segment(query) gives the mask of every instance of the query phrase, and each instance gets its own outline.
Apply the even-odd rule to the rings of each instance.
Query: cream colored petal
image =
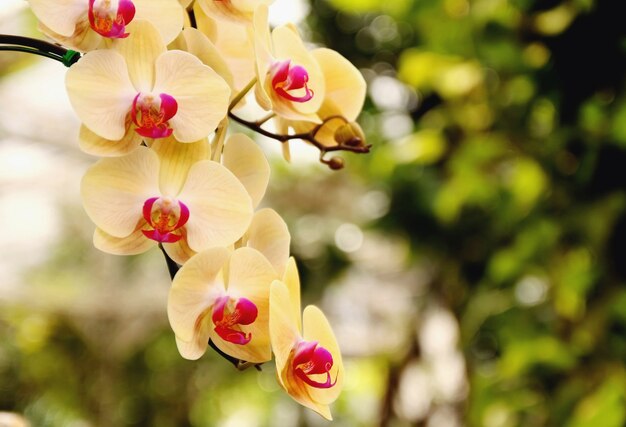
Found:
[[[199,1],[195,1],[193,7],[193,11],[196,19],[197,29],[210,39],[211,41],[215,43],[217,36],[218,31],[218,27],[221,23],[218,24],[214,19],[208,16],[204,11]]]
[[[220,164],[210,161],[201,161],[194,165],[189,172],[187,180],[178,199],[187,205],[191,214],[186,225],[188,243],[193,250],[198,251],[214,246],[226,246],[232,244],[242,236],[249,226],[252,216],[252,205],[251,200],[246,190],[233,174]]]
[[[176,38],[183,28],[185,10],[177,0],[133,0],[136,7],[136,14],[135,19],[150,21],[159,32],[162,37],[164,43],[168,44]]]
[[[253,31],[254,49],[256,61],[256,72],[258,84],[255,87],[255,94],[257,101],[261,107],[267,110],[272,110],[272,103],[264,83],[267,79],[269,70],[274,58],[268,21],[268,8],[263,5],[255,10],[253,21]]]
[[[53,31],[63,36],[70,36],[74,33],[77,23],[81,17],[85,19],[88,9],[88,2],[81,0],[28,0],[31,9],[37,18],[47,27]]]
[[[201,337],[210,335],[210,326],[208,322],[201,324],[202,332],[197,334],[196,339],[188,342],[182,341],[179,337],[175,337],[177,348],[182,357],[188,360],[197,360],[204,355],[208,346],[208,339],[206,340],[202,339]]]
[[[70,102],[77,115],[88,128],[99,136],[111,140],[119,140],[123,138],[126,132],[126,118],[131,109],[136,92],[129,79],[127,67],[123,57],[117,52],[110,50],[98,50],[86,54],[75,64],[71,66],[66,76],[66,85]]]
[[[336,382],[334,386],[327,389],[308,387],[310,395],[315,402],[319,404],[326,405],[334,402],[342,391],[344,379],[344,369],[340,350],[330,324],[321,310],[315,306],[310,305],[305,308],[303,315],[304,339],[307,341],[317,341],[320,345],[330,352],[333,358],[333,366],[330,371],[331,379]],[[326,380],[320,374],[320,380]]]
[[[209,338],[208,329],[202,325],[211,323],[210,310],[216,298],[224,293],[224,285],[222,280],[221,269],[229,259],[229,252],[223,248],[213,248],[196,255],[183,265],[174,278],[168,299],[168,316],[170,324],[176,336],[184,342],[207,342]]]
[[[196,254],[188,245],[186,239],[186,231],[182,231],[185,233],[185,237],[177,242],[173,243],[164,243],[163,246],[168,256],[172,259],[177,263],[181,265],[187,262],[190,258]]]
[[[215,45],[203,34],[198,30],[194,28],[186,28],[182,34],[186,42],[186,51],[197,57],[206,65],[213,69],[217,74],[221,76],[232,89],[234,84],[232,72],[231,73],[227,64],[220,54]]]
[[[156,81],[154,89],[154,93],[166,93],[174,97],[178,105],[178,110],[176,114],[169,122],[174,130],[173,134],[180,142],[193,142],[206,137],[213,132],[219,123],[226,116],[230,95],[230,89],[228,85],[218,74],[195,57],[189,53],[180,51],[170,51],[161,55],[156,61]]]
[[[166,46],[157,28],[151,23],[147,21],[134,19],[126,30],[131,34],[125,39],[116,44],[116,49],[125,59],[128,66],[128,72],[131,80],[137,92],[142,92],[147,93],[151,92],[155,82],[155,63],[158,57],[166,51]]]
[[[354,121],[361,112],[365,98],[366,92],[366,83],[363,77],[356,67],[349,61],[334,50],[323,48],[312,50],[312,55],[317,61],[324,76],[325,84],[325,95],[324,104],[329,103],[333,106],[326,107],[332,109],[326,114],[341,114],[349,121]]]
[[[78,51],[83,52],[94,50],[103,44],[103,37],[91,29],[87,18],[78,20],[75,31],[69,36],[62,35],[52,30],[41,22],[38,25],[38,29],[46,35],[65,47]]]
[[[143,203],[150,197],[159,196],[158,179],[158,171],[159,163],[157,155],[148,148],[139,147],[133,153],[122,157],[101,159],[87,170],[81,184],[81,195],[85,209],[88,215],[97,226],[107,233],[115,237],[125,237],[131,235],[142,216]]]
[[[290,306],[292,309],[292,323],[296,325],[299,332],[303,331],[302,330],[301,297],[301,291],[299,275],[295,259],[290,256],[282,280],[289,292]]]
[[[140,228],[137,229],[128,236],[124,237],[115,237],[108,234],[99,228],[96,228],[93,238],[93,242],[95,247],[100,250],[107,253],[117,255],[134,255],[143,253],[155,246],[156,246],[157,242],[145,237]]]
[[[250,333],[251,341],[245,345],[238,345],[222,340],[217,334],[213,334],[212,338],[216,344],[222,351],[239,359],[255,363],[262,363],[271,359],[271,351],[269,333],[269,294],[271,282],[276,279],[276,274],[273,268],[261,253],[253,249],[244,247],[236,250],[232,253],[229,264],[226,293],[234,298],[245,298],[254,303],[258,311],[257,319],[251,325],[242,325],[241,328],[244,333]]]
[[[297,327],[293,321],[291,299],[287,288],[281,281],[275,281],[271,284],[270,293],[270,301],[269,305],[270,309],[269,324],[271,347],[274,354],[278,379],[282,386],[286,388],[281,374],[285,369],[290,353],[301,337]]]
[[[158,155],[160,160],[159,183],[161,194],[167,196],[175,198],[180,192],[187,178],[189,170],[196,162],[210,158],[210,148],[207,140],[205,139],[191,143],[180,143],[173,137],[163,138],[154,141],[151,147]]]
[[[303,66],[306,70],[309,76],[308,87],[313,91],[314,95],[312,99],[306,102],[289,102],[294,110],[306,115],[315,113],[320,107],[325,96],[325,83],[323,74],[320,67],[317,62],[305,46],[299,35],[290,26],[281,26],[274,29],[272,33],[272,38],[274,46],[274,55],[279,60],[291,60],[292,64]]]
[[[242,183],[252,198],[253,206],[257,207],[265,193],[269,182],[270,172],[270,166],[263,152],[254,141],[244,134],[239,133],[233,135],[226,141],[223,152],[223,163]]]
[[[80,129],[79,138],[79,146],[82,151],[95,156],[106,157],[114,157],[128,154],[141,145],[142,137],[134,131],[131,120],[127,119],[126,124],[126,131],[122,139],[114,141],[103,138],[89,130],[86,126],[82,125]]]
[[[248,238],[246,245],[261,252],[272,265],[279,277],[283,276],[289,258],[290,238],[290,234],[286,222],[272,209],[266,208],[258,211],[254,214],[250,227],[247,234]]]

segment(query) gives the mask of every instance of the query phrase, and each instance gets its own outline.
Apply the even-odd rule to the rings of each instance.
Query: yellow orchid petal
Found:
[[[99,136],[111,140],[121,140],[126,132],[126,118],[131,108],[133,100],[136,94],[128,75],[128,70],[123,56],[113,50],[100,50],[87,53],[75,64],[68,71],[66,77],[66,85],[70,102],[77,115],[88,128]]]
[[[166,51],[166,47],[158,30],[152,23],[144,20],[133,20],[129,27],[129,34],[128,38],[117,44],[116,48],[126,61],[130,78],[136,90],[135,93],[142,92],[146,93],[151,92],[155,82],[155,63],[158,57]]]
[[[211,68],[225,80],[229,87],[234,88],[233,76],[227,64],[220,54],[215,45],[203,34],[198,30],[194,28],[186,28],[182,33],[186,46],[186,51],[199,58],[203,63]]]
[[[197,25],[196,28],[206,36],[215,44],[218,32],[218,23],[212,18],[207,15],[200,4],[201,3],[196,1],[193,5],[193,10]]]
[[[284,274],[282,278],[282,281],[286,287],[289,293],[290,304],[288,305],[292,308],[291,316],[293,324],[297,326],[297,330],[300,334],[302,331],[301,300],[301,294],[300,279],[295,259],[291,256],[287,263]]]
[[[39,21],[47,27],[60,35],[68,37],[73,35],[77,24],[82,15],[86,14],[88,7],[88,2],[77,0],[28,0],[31,9]]]
[[[186,231],[183,238],[177,242],[173,243],[167,243],[163,244],[164,249],[170,258],[177,263],[181,265],[187,262],[190,258],[196,254],[188,245],[186,238]]]
[[[210,158],[210,148],[207,140],[205,139],[192,143],[180,143],[172,137],[155,140],[151,147],[158,155],[160,160],[159,183],[161,194],[166,196],[175,197],[181,190],[187,178],[189,170],[196,162]]]
[[[262,254],[252,248],[240,248],[233,252],[229,263],[228,276],[228,282],[226,292],[231,298],[245,298],[253,303],[257,310],[257,317],[250,325],[240,325],[241,331],[245,334],[250,334],[250,340],[245,346],[224,340],[214,331],[210,337],[220,350],[238,359],[254,363],[262,363],[271,359],[271,353],[269,333],[269,291],[271,282],[276,279],[276,275],[272,267]]]
[[[210,325],[205,321],[201,326],[202,331],[198,333],[197,339],[187,342],[182,340],[178,337],[175,337],[177,348],[182,357],[188,360],[197,360],[204,355],[208,346],[208,338],[205,340],[199,337],[210,335]]]
[[[159,31],[164,43],[168,44],[176,38],[183,28],[184,18],[184,10],[180,3],[176,0],[133,0],[136,7],[136,15],[135,20],[146,20],[153,24],[155,28]]]
[[[254,14],[253,21],[254,49],[256,61],[256,66],[257,84],[255,87],[255,93],[256,99],[259,105],[266,110],[272,110],[272,101],[264,83],[268,75],[272,61],[273,61],[271,35],[269,30],[268,17],[268,8],[264,5],[260,5],[256,10]]]
[[[135,229],[142,216],[143,203],[149,198],[159,194],[158,181],[159,160],[156,154],[148,148],[139,147],[133,153],[122,157],[101,159],[87,170],[81,184],[81,195],[85,209],[88,215],[97,226],[107,233],[115,237],[125,237],[130,235]]]
[[[226,246],[232,244],[242,236],[250,224],[252,213],[252,203],[247,191],[234,175],[224,167],[216,162],[205,160],[194,164],[188,174],[187,181],[177,199],[186,204],[190,212],[189,220],[186,225],[188,243],[191,249],[198,251],[214,246]]]
[[[229,137],[224,146],[223,155],[223,163],[242,183],[250,195],[254,207],[258,206],[266,191],[270,175],[270,166],[263,152],[251,138],[244,134],[238,133]]]
[[[143,253],[155,246],[156,246],[157,242],[146,238],[139,227],[127,237],[115,237],[110,235],[99,228],[96,228],[93,238],[94,247],[104,252],[115,255],[134,255]]]
[[[286,386],[283,382],[282,373],[285,369],[287,363],[291,352],[294,347],[301,338],[300,333],[297,326],[294,322],[290,295],[286,286],[281,282],[276,280],[272,282],[270,289],[270,301],[269,305],[270,309],[269,323],[270,337],[272,350],[274,354],[276,366],[277,376],[282,386],[286,388]]]
[[[216,299],[224,290],[224,285],[221,273],[223,267],[229,258],[229,252],[224,248],[211,248],[192,257],[188,262],[183,265],[174,278],[168,299],[168,316],[170,324],[177,338],[184,342],[204,342],[205,346],[209,338],[209,329],[203,325],[211,323],[210,314],[210,309]]]
[[[247,234],[248,239],[246,245],[257,250],[263,254],[267,260],[271,263],[279,277],[282,277],[286,267],[289,257],[290,235],[286,222],[272,209],[266,208],[258,211],[254,214],[250,227]]]
[[[178,105],[178,111],[169,122],[174,130],[174,135],[180,142],[193,142],[208,136],[217,126],[226,114],[230,97],[230,89],[227,83],[216,73],[191,54],[180,51],[170,51],[161,55],[156,62],[156,80],[153,92],[158,93],[165,93],[174,97]]]
[[[83,152],[96,156],[105,157],[114,157],[128,154],[137,148],[141,143],[142,137],[135,132],[132,126],[132,123],[128,117],[126,123],[126,130],[122,139],[114,141],[103,138],[97,135],[84,125],[81,126],[79,134],[79,146]]]
[[[343,116],[349,121],[354,121],[361,112],[365,98],[366,92],[366,83],[362,75],[352,63],[335,51],[327,48],[321,48],[312,51],[312,56],[317,60],[323,74],[325,82],[325,96],[324,103],[323,110],[331,110],[324,113],[320,112],[322,118],[332,115],[338,114]]]
[[[307,341],[317,341],[319,345],[329,351],[333,359],[333,365],[330,371],[331,380],[335,381],[334,387],[326,388],[322,388],[308,387],[309,394],[316,403],[326,405],[331,403],[336,400],[343,388],[344,376],[344,371],[341,353],[334,334],[330,325],[327,319],[321,310],[315,306],[309,305],[304,309],[303,316],[304,339]]]

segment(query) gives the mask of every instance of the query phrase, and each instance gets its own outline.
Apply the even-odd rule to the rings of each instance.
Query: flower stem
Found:
[[[60,46],[41,40],[20,36],[0,34],[0,51],[10,51],[34,54],[56,60],[62,63],[67,67],[69,67],[80,59],[80,53],[75,51],[66,49]]]
[[[258,79],[254,78],[234,97],[230,104],[228,109],[229,113],[245,96],[252,88],[256,83]]]

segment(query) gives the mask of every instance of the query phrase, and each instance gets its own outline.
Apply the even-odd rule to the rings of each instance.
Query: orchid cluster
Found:
[[[85,174],[80,188],[85,210],[95,224],[94,245],[104,252],[120,255],[140,254],[157,245],[164,251],[172,277],[167,310],[179,352],[185,359],[199,359],[210,345],[241,369],[275,359],[278,382],[296,401],[331,420],[329,405],[338,398],[344,378],[342,359],[334,334],[325,316],[315,305],[300,309],[300,283],[296,263],[289,251],[290,235],[284,220],[271,208],[259,208],[269,182],[270,167],[262,151],[248,135],[228,132],[230,120],[282,143],[284,157],[289,160],[289,141],[302,140],[319,148],[321,162],[336,170],[344,166],[341,157],[324,157],[331,151],[368,152],[362,131],[356,122],[365,98],[365,82],[357,69],[337,52],[324,48],[309,50],[293,24],[270,29],[268,21],[269,0],[28,0],[43,32],[61,46],[82,53],[67,72],[66,85],[70,101],[82,124],[78,140],[83,151],[101,157]],[[254,121],[240,117],[241,107],[254,101],[268,114]]]

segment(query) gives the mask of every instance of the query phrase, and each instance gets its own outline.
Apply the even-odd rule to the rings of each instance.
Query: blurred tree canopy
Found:
[[[338,426],[527,426],[618,427],[626,424],[626,254],[626,95],[623,90],[626,62],[626,29],[618,0],[313,0],[304,28],[314,41],[339,51],[361,69],[369,84],[369,98],[360,121],[374,150],[367,156],[346,156],[347,168],[334,174],[319,165],[299,168],[278,162],[269,196],[276,209],[287,218],[294,236],[293,253],[301,262],[305,302],[323,301],[338,326],[347,321],[384,325],[384,333],[398,337],[387,345],[347,328],[354,341],[345,346],[351,384],[334,408]],[[293,408],[272,383],[273,367],[239,375],[213,354],[194,364],[179,358],[163,312],[139,315],[157,326],[125,346],[120,334],[129,333],[130,316],[105,311],[89,325],[80,325],[81,314],[3,304],[0,320],[0,409],[23,413],[37,426],[96,425],[109,426],[320,425],[320,421]],[[459,333],[454,345],[463,363],[443,365],[444,370],[459,366],[463,385],[448,394],[423,381],[424,373],[434,369],[432,343],[426,334],[428,313],[448,313]],[[49,262],[25,278],[32,283],[90,280],[80,264],[99,262],[89,249],[71,239],[61,244]],[[151,265],[163,279],[152,286],[167,287],[167,274],[158,254],[117,263],[117,269],[96,281],[117,280],[132,283]],[[367,304],[348,291],[350,277],[359,291],[379,300]],[[71,232],[90,244],[89,225]],[[258,409],[246,419],[245,405]]]

